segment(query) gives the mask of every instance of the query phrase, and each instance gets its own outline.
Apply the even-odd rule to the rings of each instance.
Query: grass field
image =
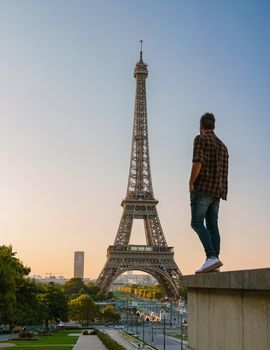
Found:
[[[73,346],[74,345],[40,345],[28,344],[30,345],[25,345],[21,346],[19,345],[15,347],[3,348],[1,349],[13,350],[11,349],[26,350],[42,350],[40,349],[49,350],[71,350]]]
[[[77,341],[79,337],[73,336],[69,336],[69,334],[80,333],[82,332],[78,330],[72,331],[74,330],[66,330],[47,336],[41,336],[36,340],[32,340],[8,341],[8,343],[15,344],[17,345],[13,349],[23,350],[36,350],[40,349],[49,350],[71,350],[73,346]],[[11,349],[13,348],[2,348],[5,349]]]
[[[169,335],[179,339],[183,338],[182,339],[184,340],[188,340],[188,337],[186,335],[182,335],[182,336],[179,334],[169,334]]]

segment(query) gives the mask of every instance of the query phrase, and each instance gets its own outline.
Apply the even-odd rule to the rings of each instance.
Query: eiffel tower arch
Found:
[[[169,297],[178,298],[179,284],[181,273],[174,259],[174,255],[173,248],[168,246],[160,222],[156,206],[159,202],[154,198],[150,166],[148,135],[147,110],[146,97],[146,79],[148,75],[147,65],[143,62],[142,44],[141,40],[141,45],[140,58],[135,67],[134,74],[136,81],[136,92],[133,131],[131,155],[129,175],[126,196],[121,204],[123,211],[116,237],[113,245],[109,246],[107,252],[107,260],[98,278],[96,283],[100,288],[102,292],[107,293],[110,285],[118,276],[127,271],[134,270],[142,271],[151,274],[159,283],[165,297]],[[134,218],[144,220],[144,225],[146,240],[146,245],[129,245],[130,237]]]

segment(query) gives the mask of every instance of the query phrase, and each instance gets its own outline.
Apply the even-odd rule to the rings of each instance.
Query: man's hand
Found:
[[[192,165],[191,174],[189,182],[189,190],[190,192],[194,191],[194,183],[198,176],[200,172],[202,167],[202,163],[198,162],[194,162]]]

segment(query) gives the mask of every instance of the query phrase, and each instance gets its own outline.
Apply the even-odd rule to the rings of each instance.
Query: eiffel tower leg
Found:
[[[115,238],[114,245],[124,245],[122,246],[128,245],[132,228],[133,220],[133,215],[131,214],[127,214],[125,209],[121,218],[118,230]]]
[[[117,268],[112,268],[108,267],[108,262],[107,262],[104,267],[99,276],[96,282],[97,285],[102,293],[107,294],[110,284],[114,281],[117,276],[116,277]]]
[[[163,295],[164,299],[165,297],[177,299],[178,297],[178,292],[176,286],[170,281],[162,275],[159,273],[152,273],[153,277],[157,280],[161,288],[163,293]]]
[[[147,216],[144,220],[145,231],[146,235],[147,244],[153,246],[167,246],[166,240],[160,223],[157,211],[155,209],[155,215],[151,215]]]
[[[121,218],[118,230],[114,243],[114,245],[118,245],[125,246],[129,244],[130,237],[132,228],[133,220],[133,215],[131,214],[127,214],[125,210],[124,211]]]
[[[119,258],[114,259],[109,257],[105,265],[96,282],[96,283],[99,287],[101,292],[105,294],[107,294],[110,286],[113,281],[119,276],[123,273],[133,269],[132,268],[132,267],[127,266],[123,260],[124,259],[117,257]]]
[[[149,217],[145,217],[147,218],[144,218],[144,225],[146,240],[147,245],[153,246],[151,231],[149,219]]]

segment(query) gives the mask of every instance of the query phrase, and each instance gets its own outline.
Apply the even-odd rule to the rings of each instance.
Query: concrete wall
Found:
[[[183,277],[182,285],[188,288],[188,323],[189,349],[198,350],[270,350],[270,269],[258,269],[260,270],[238,271],[219,273],[212,273],[188,276]]]

